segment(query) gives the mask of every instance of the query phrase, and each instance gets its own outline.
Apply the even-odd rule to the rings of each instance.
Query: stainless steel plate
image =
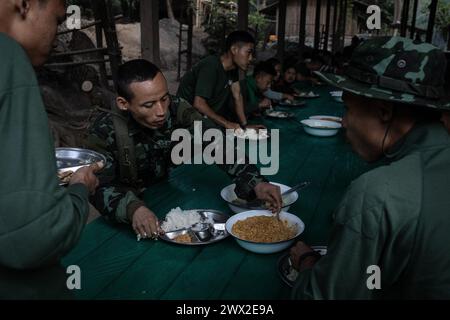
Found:
[[[290,112],[282,111],[272,110],[270,111],[266,111],[266,116],[269,117],[282,119],[286,119],[291,118],[295,116],[296,115]]]
[[[302,92],[297,95],[298,98],[307,99],[312,99],[320,97],[320,95],[315,93],[312,95],[309,94],[309,92]]]
[[[163,235],[159,236],[162,240],[173,243],[181,245],[193,246],[200,245],[205,245],[217,242],[222,240],[229,236],[229,235],[225,228],[225,224],[230,216],[221,212],[216,210],[198,209],[192,209],[197,211],[202,216],[202,220],[209,218],[213,220],[214,224],[210,225],[210,237],[206,236],[206,234],[198,231],[194,231],[192,227],[191,228],[167,232]],[[191,239],[191,242],[179,242],[175,240],[178,236],[182,236],[183,235],[189,235]]]
[[[86,166],[90,165],[94,163],[102,161],[105,167],[107,161],[105,156],[97,152],[90,150],[86,149],[74,148],[56,148],[55,151],[56,161],[58,173],[70,171],[74,172],[80,168]],[[61,182],[61,186],[67,183]]]
[[[293,286],[298,275],[298,272],[291,266],[290,259],[290,253],[288,252],[280,257],[278,261],[278,272],[280,276],[284,283],[286,283],[289,287],[293,287]],[[312,246],[311,248],[319,253],[323,256],[326,255],[327,251],[327,247],[325,246]]]
[[[279,102],[278,103],[279,106],[288,107],[301,107],[306,105],[305,101],[295,101],[295,100],[291,103],[288,102],[284,100],[283,100]]]

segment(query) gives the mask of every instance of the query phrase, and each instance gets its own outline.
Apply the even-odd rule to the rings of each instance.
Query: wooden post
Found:
[[[434,30],[435,20],[437,8],[438,1],[436,0],[432,0],[429,9],[430,7],[430,13],[428,23],[426,38],[426,42],[431,43],[432,41]]]
[[[177,80],[180,80],[181,76],[181,72],[182,56],[182,46],[183,32],[183,28],[182,17],[180,17],[179,26],[179,30],[178,49],[178,57],[177,76]]]
[[[99,48],[103,48],[103,31],[101,25],[97,24],[95,25],[96,43],[96,47]],[[99,65],[100,77],[101,84],[106,87],[109,87],[106,68],[106,62]],[[96,7],[93,3],[95,1],[91,1],[91,6],[93,9],[94,19],[97,20],[101,20],[101,15],[98,11]],[[104,59],[104,54],[103,57]]]
[[[333,32],[332,41],[332,52],[335,53],[337,49],[337,20],[338,14],[337,16],[338,10],[338,0],[334,0],[333,21],[333,27],[332,34]]]
[[[94,11],[98,12],[101,18],[101,25],[104,31],[108,52],[110,67],[111,67],[112,77],[114,84],[117,84],[117,78],[118,68],[122,61],[121,52],[117,36],[115,23],[115,19],[113,13],[111,0],[101,0],[93,2],[94,6]]]
[[[192,61],[193,41],[192,43],[193,37],[193,17],[194,17],[193,13],[193,9],[190,7],[188,7],[188,13],[187,11],[188,21],[188,25],[187,46],[187,59],[186,66],[187,70],[190,70],[192,66]]]
[[[279,2],[279,6],[278,27],[278,46],[277,55],[279,59],[283,59],[285,50],[285,36],[286,22],[287,0],[280,0]]]
[[[141,31],[141,52],[142,58],[152,62],[157,65],[160,66],[159,22],[159,0],[147,0],[145,1],[140,1]]]
[[[418,2],[418,0],[414,0],[413,7],[413,14],[411,23],[410,36],[411,39],[414,39],[415,30],[417,14]]]
[[[320,27],[321,7],[321,0],[316,0],[316,4],[315,21],[314,43],[314,47],[315,49],[319,49],[320,39]]]
[[[249,6],[249,2],[246,0],[238,0],[238,29],[241,30],[247,31],[248,29],[248,22]]]
[[[328,51],[329,36],[330,30],[331,3],[332,0],[327,0],[326,18],[325,31],[325,40],[323,48],[323,50]]]
[[[299,30],[299,47],[302,52],[304,47],[305,46],[306,34],[306,16],[307,12],[308,2],[307,0],[302,0],[301,3],[300,23]]]
[[[344,0],[343,16],[342,26],[342,30],[340,44],[340,48],[344,48],[345,46],[346,28],[347,16],[348,0]]]
[[[403,6],[400,31],[400,36],[405,37],[406,35],[408,22],[409,16],[409,7],[410,1],[408,0],[404,0],[403,2]]]

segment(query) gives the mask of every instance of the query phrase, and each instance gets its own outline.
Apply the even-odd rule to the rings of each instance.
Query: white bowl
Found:
[[[284,211],[280,212],[280,219],[287,220],[290,225],[297,225],[297,231],[296,235],[292,238],[284,241],[273,243],[259,243],[240,239],[232,233],[232,228],[235,223],[240,220],[244,220],[249,217],[258,216],[274,216],[271,212],[264,210],[251,210],[253,211],[248,211],[237,214],[229,218],[226,223],[226,229],[229,234],[236,240],[239,245],[245,249],[255,253],[267,254],[279,252],[284,250],[291,246],[295,240],[304,230],[305,226],[301,219],[294,215],[290,213]]]
[[[230,209],[235,213],[239,213],[244,212],[249,210],[248,208],[239,206],[239,205],[232,202],[238,198],[235,192],[235,183],[227,186],[222,189],[220,194],[223,200],[226,201]],[[296,191],[287,195],[283,201],[285,205],[282,207],[282,211],[288,211],[291,205],[297,201],[299,196]],[[290,189],[291,187],[281,184],[273,182],[270,182],[271,184],[279,186],[282,193]]]
[[[320,120],[312,119],[307,119],[301,121],[301,122],[306,133],[314,136],[325,137],[333,136],[337,134],[339,130],[342,126],[340,123],[333,121]]]
[[[332,121],[340,123],[342,123],[342,119],[343,120],[341,117],[326,115],[313,115],[315,116],[310,116],[309,119],[319,120]]]

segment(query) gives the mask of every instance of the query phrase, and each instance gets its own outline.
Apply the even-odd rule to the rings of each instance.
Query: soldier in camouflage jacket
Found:
[[[88,143],[90,147],[102,153],[107,157],[108,163],[101,176],[101,185],[93,198],[94,205],[103,215],[114,221],[125,223],[131,223],[136,233],[142,237],[154,237],[161,231],[156,217],[139,197],[144,188],[153,183],[166,179],[169,168],[173,165],[171,159],[171,151],[174,144],[171,140],[171,133],[177,128],[183,127],[192,130],[193,121],[200,120],[208,127],[214,126],[212,122],[204,118],[184,100],[169,95],[165,78],[158,68],[150,62],[143,60],[134,60],[126,63],[120,67],[119,72],[118,96],[115,102],[119,110],[112,110],[101,114],[95,121],[90,129]],[[259,172],[256,166],[248,164],[218,165],[231,176],[236,184],[236,194],[241,198],[247,199],[258,198],[269,202],[273,210],[279,210],[281,206],[281,195],[278,187],[270,184]],[[120,117],[122,122],[126,123],[128,134],[133,142],[134,148],[135,167],[137,180],[123,179],[120,173],[120,155],[116,132],[117,128],[114,124],[114,117]]]

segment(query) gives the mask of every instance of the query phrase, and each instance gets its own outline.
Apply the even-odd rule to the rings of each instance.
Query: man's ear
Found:
[[[124,98],[120,96],[119,95],[116,99],[116,104],[118,108],[122,111],[127,111],[129,109],[129,105],[128,101]]]
[[[392,103],[386,102],[388,103],[377,101],[375,106],[377,111],[377,114],[380,120],[384,123],[388,123],[392,121],[393,117],[393,113],[394,107]]]
[[[39,0],[13,0],[13,3],[15,11],[19,13],[23,20],[25,18],[29,11],[31,7],[31,1],[35,1],[37,2]]]
[[[239,49],[238,45],[234,44],[236,45],[232,45],[230,49],[231,53],[234,55],[236,55],[238,53]]]

